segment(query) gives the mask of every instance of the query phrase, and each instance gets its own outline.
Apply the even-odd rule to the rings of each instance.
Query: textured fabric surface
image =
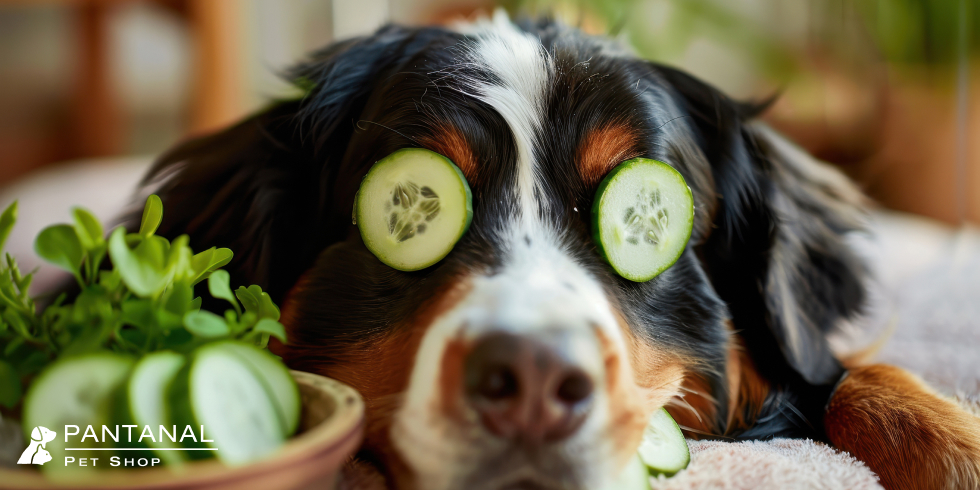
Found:
[[[895,364],[917,374],[942,393],[957,397],[969,411],[980,414],[980,231],[970,226],[955,229],[921,218],[890,212],[875,212],[869,222],[869,232],[852,237],[852,244],[866,260],[871,270],[868,305],[864,316],[846,325],[831,339],[836,351],[843,356],[874,346],[878,350],[866,362]],[[669,479],[654,479],[654,489],[661,490],[728,489],[880,489],[875,475],[859,461],[831,447],[811,441],[777,439],[770,441],[734,443],[711,441],[689,441],[693,459],[688,469]]]
[[[865,317],[855,322],[833,339],[839,350],[845,352],[880,341],[881,349],[871,361],[897,365],[921,376],[930,384],[942,392],[973,400],[980,394],[980,229],[970,226],[953,229],[931,221],[902,214],[880,212],[873,215],[870,234],[854,238],[854,246],[867,260],[872,270],[871,294]]]
[[[656,490],[745,489],[827,489],[870,490],[881,489],[874,474],[862,463],[849,455],[835,450],[828,446],[809,440],[775,439],[767,442],[755,441],[733,443],[714,441],[689,441],[692,460],[688,468],[671,478],[651,478],[652,488]]]

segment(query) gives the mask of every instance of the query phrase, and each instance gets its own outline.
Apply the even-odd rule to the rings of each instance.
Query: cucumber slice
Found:
[[[611,484],[604,487],[604,490],[650,490],[649,472],[638,456],[634,456],[623,470],[617,480]]]
[[[232,341],[221,342],[220,346],[237,355],[252,371],[263,385],[271,398],[277,410],[278,417],[285,435],[291,436],[299,426],[301,407],[301,401],[298,387],[285,365],[278,359],[266,351],[250,344]]]
[[[124,416],[133,424],[141,427],[148,426],[154,429],[156,434],[160,435],[158,427],[167,425],[169,418],[166,401],[167,389],[186,361],[183,355],[170,351],[161,351],[146,355],[136,364],[125,386],[124,404],[125,412]],[[166,463],[173,464],[183,460],[181,452],[169,451],[156,451],[157,455]],[[174,443],[165,437],[160,440],[154,441],[147,439],[143,442],[151,448],[166,448],[179,447],[180,443]],[[182,434],[178,431],[177,438]],[[185,427],[180,427],[181,432]]]
[[[114,393],[124,382],[133,365],[133,360],[126,356],[108,352],[100,352],[56,361],[42,372],[32,384],[25,398],[23,410],[23,434],[30,435],[35,427],[44,427],[58,434],[43,448],[56,459],[50,464],[46,464],[41,468],[46,471],[84,470],[84,467],[70,466],[66,467],[62,458],[66,456],[85,457],[99,457],[103,451],[65,451],[66,447],[79,448],[102,447],[112,447],[112,440],[107,444],[93,442],[91,437],[82,442],[86,427],[92,425],[100,441],[102,440],[101,425],[110,425],[113,411]],[[79,434],[65,437],[64,432],[66,424],[78,426]]]
[[[433,264],[445,257],[468,228],[472,218],[472,197],[470,189],[461,171],[448,159],[434,152],[417,148],[410,148],[397,151],[374,164],[362,181],[354,203],[354,220],[359,229],[363,242],[376,257],[390,267],[404,271],[420,270]]]
[[[693,224],[693,196],[682,175],[665,163],[643,158],[638,158],[622,163],[610,172],[599,185],[592,209],[593,238],[600,252],[618,274],[627,279],[637,282],[648,281],[674,264],[683,251],[691,235]]]
[[[230,464],[242,464],[270,454],[283,444],[286,438],[276,407],[262,383],[241,357],[219,343],[202,345],[193,355],[191,363],[179,372],[169,390],[172,409],[171,423],[181,427],[188,425],[198,428],[203,426],[204,438],[197,444],[217,448],[213,455]],[[187,456],[194,458],[207,457],[209,452],[192,450]]]
[[[686,441],[680,428],[665,409],[661,408],[653,414],[645,431],[643,439],[638,450],[638,454],[643,463],[649,468],[650,473],[670,476],[687,467],[690,460],[690,452]]]

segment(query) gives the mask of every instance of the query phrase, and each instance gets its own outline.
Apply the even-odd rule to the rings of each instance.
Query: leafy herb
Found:
[[[127,233],[123,227],[116,227],[105,240],[102,225],[92,214],[81,208],[73,209],[73,224],[57,224],[42,230],[36,239],[35,251],[45,260],[71,273],[82,290],[73,302],[67,303],[63,294],[41,312],[27,293],[34,273],[22,275],[14,259],[8,253],[0,267],[0,375],[0,406],[11,408],[18,404],[24,391],[22,383],[57,358],[105,349],[139,356],[164,348],[186,353],[207,342],[220,339],[240,339],[264,348],[271,336],[285,342],[285,328],[278,322],[279,310],[265,291],[255,284],[232,292],[229,273],[219,269],[231,261],[234,254],[227,248],[211,248],[195,255],[189,246],[189,236],[183,235],[171,241],[155,234],[162,220],[163,206],[159,196],[152,195],[147,199],[138,233]],[[194,296],[194,285],[208,280],[209,295],[230,302],[230,308],[220,314],[200,310],[201,298]],[[0,251],[16,220],[17,205],[16,201],[0,214]],[[111,261],[112,269],[102,268],[106,256]]]

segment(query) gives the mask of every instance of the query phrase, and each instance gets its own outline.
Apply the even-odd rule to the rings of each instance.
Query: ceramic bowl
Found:
[[[63,477],[56,480],[46,478],[41,472],[31,469],[0,468],[0,489],[54,489],[207,490],[269,490],[334,489],[343,464],[358,448],[363,438],[364,422],[364,402],[353,388],[332,379],[310,373],[291,371],[301,391],[302,413],[299,432],[272,456],[240,466],[227,466],[216,460],[199,461],[181,466],[143,469],[95,471]]]

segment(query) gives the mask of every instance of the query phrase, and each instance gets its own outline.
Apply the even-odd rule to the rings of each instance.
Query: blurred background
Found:
[[[130,202],[137,182],[154,156],[182,139],[223,127],[292,90],[277,74],[309,52],[336,40],[367,33],[387,22],[420,25],[468,19],[502,6],[514,16],[548,13],[591,33],[616,36],[643,57],[683,68],[742,100],[780,96],[763,118],[811,152],[845,171],[879,204],[870,226],[874,236],[855,242],[875,271],[877,284],[860,332],[894,331],[882,358],[910,368],[948,389],[980,394],[980,234],[974,226],[980,221],[980,7],[978,0],[607,0],[227,0],[0,0],[0,207],[20,198],[20,220],[7,246],[26,270],[39,263],[32,253],[33,236],[49,223],[69,220],[69,207],[82,204],[108,223]],[[37,291],[57,280],[58,271],[42,268],[33,286]]]
[[[308,52],[340,39],[366,33],[387,22],[421,25],[468,19],[502,6],[514,15],[551,14],[587,32],[615,36],[644,57],[688,70],[737,98],[758,100],[780,94],[764,119],[812,153],[847,172],[878,204],[869,221],[870,233],[855,237],[855,246],[866,257],[873,272],[867,313],[834,342],[840,352],[887,337],[878,359],[910,368],[948,393],[966,393],[980,405],[980,194],[980,4],[973,0],[551,0],[232,0],[0,0],[0,208],[19,198],[21,218],[6,246],[26,270],[40,263],[32,252],[33,237],[48,223],[68,220],[71,205],[84,205],[107,223],[131,202],[136,184],[154,156],[182,139],[223,127],[292,90],[277,75]],[[31,289],[38,292],[58,280],[58,271],[42,267]]]
[[[550,13],[589,32],[615,35],[647,58],[682,67],[739,98],[760,99],[778,92],[781,96],[765,119],[816,155],[843,168],[881,205],[955,224],[980,221],[980,79],[976,70],[980,41],[980,2],[969,0],[503,0],[499,3],[477,0],[0,0],[0,187],[11,185],[26,175],[68,161],[91,158],[153,156],[183,138],[226,125],[290,90],[277,74],[309,51],[339,39],[365,33],[384,23],[427,24],[469,18],[502,5],[513,14]]]

